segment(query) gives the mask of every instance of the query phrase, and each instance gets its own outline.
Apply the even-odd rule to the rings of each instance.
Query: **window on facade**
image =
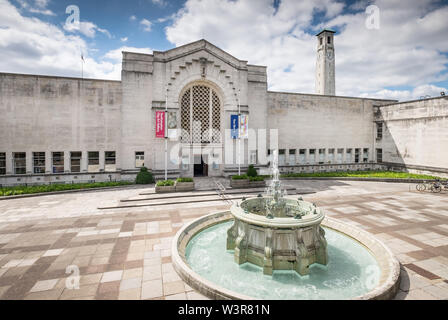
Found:
[[[296,162],[296,150],[294,149],[289,149],[289,163],[290,165],[294,165]]]
[[[24,152],[16,152],[18,153],[13,153],[13,169],[15,174],[25,174],[26,172],[26,153]]]
[[[249,158],[250,164],[256,164],[257,162],[257,150],[251,150],[250,153],[250,160]]]
[[[70,168],[71,172],[77,173],[81,172],[81,166],[82,152],[71,152],[70,155]]]
[[[329,149],[328,152],[328,162],[333,163],[334,161],[334,153],[335,149]]]
[[[310,163],[314,163],[315,161],[315,149],[310,149],[309,152],[310,158],[309,156]]]
[[[383,135],[383,123],[379,123],[381,122],[377,123],[376,124],[377,134],[377,138],[378,140],[382,139]]]
[[[353,159],[352,161],[352,149],[350,148],[348,149],[346,149],[346,163],[352,163]]]
[[[376,154],[377,162],[380,163],[383,161],[382,156],[382,149],[376,149]]]
[[[105,171],[116,171],[116,152],[114,151],[106,151],[105,154]]]
[[[369,154],[369,150],[368,148],[364,148],[363,151],[363,162],[368,162]]]
[[[2,152],[1,154],[0,152],[0,175],[5,175],[6,173],[6,153]]]
[[[281,149],[279,150],[278,159],[278,164],[281,165],[285,165],[285,149]]]
[[[323,38],[321,37],[319,38],[320,44],[321,46],[323,43]]]
[[[325,160],[325,149],[319,149],[319,164],[323,164]]]
[[[355,149],[355,163],[359,163],[360,161],[360,149],[356,148],[358,149]]]
[[[63,173],[64,171],[64,152],[52,152],[52,172],[55,173]]]
[[[327,43],[330,44],[331,44],[331,38],[329,35],[327,38]]]
[[[144,165],[144,152],[140,152],[135,152],[135,167],[138,168],[143,167]]]
[[[343,153],[344,149],[338,149],[337,152],[337,163],[342,163],[343,161]]]
[[[304,164],[306,161],[306,149],[300,149],[299,152],[299,163]]]
[[[99,170],[99,152],[88,152],[88,172],[98,172]]]
[[[41,174],[45,173],[45,152],[33,152],[33,173],[36,174]]]

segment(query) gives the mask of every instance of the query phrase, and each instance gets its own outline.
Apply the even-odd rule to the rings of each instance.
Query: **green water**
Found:
[[[285,300],[308,299],[349,299],[366,293],[375,287],[378,283],[380,274],[377,262],[367,249],[351,238],[330,229],[325,229],[328,246],[329,263],[326,267],[316,264],[310,266],[310,274],[302,277],[293,271],[274,271],[273,276],[263,275],[262,268],[248,263],[238,266],[233,259],[233,251],[226,251],[226,243],[227,231],[234,222],[230,221],[216,225],[204,230],[193,237],[186,248],[186,259],[192,270],[204,278],[232,291],[259,299],[280,299]]]

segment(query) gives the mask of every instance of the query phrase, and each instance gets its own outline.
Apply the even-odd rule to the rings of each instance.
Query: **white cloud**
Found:
[[[146,19],[142,19],[140,22],[140,23],[143,27],[143,30],[147,32],[150,32],[152,27],[152,22]]]
[[[100,28],[95,24],[91,22],[85,21],[80,21],[77,25],[76,23],[64,24],[64,30],[68,31],[69,32],[79,32],[84,35],[90,38],[94,38],[96,36],[96,32],[99,32],[105,34],[108,38],[112,37],[108,30]]]
[[[164,0],[151,0],[152,3],[161,7],[163,7],[167,5],[167,2]]]
[[[134,15],[132,15],[130,18],[131,21],[134,21],[138,18]]]
[[[95,59],[90,56],[89,52],[95,52],[96,48],[90,48],[80,36],[73,34],[66,34],[63,29],[35,18],[23,17],[17,8],[5,0],[0,0],[0,72],[24,73],[63,76],[81,76],[81,51],[84,55],[84,77],[119,80],[121,73],[121,50],[152,52],[148,48],[144,49],[125,47],[110,51],[103,58]]]
[[[119,39],[123,42],[127,42],[128,41],[128,37],[123,37]]]
[[[360,1],[350,9],[361,10],[354,13],[343,13],[343,4],[334,0],[316,0],[304,1],[282,0],[276,13],[271,0],[252,1],[248,0],[188,0],[183,8],[176,13],[173,24],[166,28],[167,39],[175,45],[180,45],[197,40],[203,37],[237,57],[246,60],[253,64],[268,65],[268,79],[271,90],[289,91],[314,93],[315,52],[317,43],[314,32],[324,27],[341,27],[341,32],[335,35],[336,55],[336,86],[337,94],[355,96],[366,95],[371,96],[389,93],[385,88],[407,86],[415,88],[448,79],[447,67],[448,59],[442,52],[448,52],[448,42],[446,38],[448,27],[448,6],[436,7],[437,0],[425,0],[408,2],[404,6],[402,1],[394,0]],[[380,30],[370,30],[365,27],[366,14],[364,5],[375,4],[380,8],[381,26]],[[316,13],[324,17],[324,23],[316,27],[314,20]],[[414,96],[414,92],[402,92],[403,96]]]
[[[56,14],[50,10],[46,8],[49,2],[49,0],[35,0],[34,3],[37,6],[35,7],[27,1],[25,0],[17,0],[17,1],[20,5],[22,9],[26,10],[32,13],[46,15],[51,16],[55,16]]]
[[[390,90],[386,89],[380,90],[374,93],[374,97],[375,96],[379,98],[390,99],[394,99],[402,101],[413,100],[419,99],[427,97],[435,97],[440,96],[441,92],[448,93],[447,88],[439,87],[434,85],[430,85],[426,84],[427,85],[421,85],[416,87],[411,90]],[[368,96],[364,94],[360,96]]]

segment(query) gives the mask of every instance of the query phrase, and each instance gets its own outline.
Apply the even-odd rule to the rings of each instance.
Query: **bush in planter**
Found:
[[[264,181],[265,178],[262,176],[254,176],[256,177],[249,176],[249,180],[252,181]]]
[[[252,177],[256,177],[258,174],[256,170],[253,165],[249,165],[247,172],[247,176]]]
[[[248,176],[245,174],[241,175],[236,175],[232,176],[232,180],[241,180],[248,179]]]
[[[178,178],[177,181],[178,183],[187,182],[194,182],[193,178]]]
[[[154,183],[154,179],[152,173],[148,171],[149,170],[145,167],[142,167],[136,178],[136,184],[147,184]]]
[[[156,186],[160,187],[165,186],[174,186],[174,181],[172,180],[161,180],[157,181],[157,182]]]

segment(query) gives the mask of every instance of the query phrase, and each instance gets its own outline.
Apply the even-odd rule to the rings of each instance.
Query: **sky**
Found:
[[[354,0],[350,1],[332,0],[226,0],[88,0],[0,0],[0,72],[80,77],[104,79],[120,80],[122,51],[149,53],[166,50],[204,38],[234,56],[251,64],[268,66],[268,90],[291,92],[314,93],[317,39],[315,35],[324,28],[335,30],[336,95],[396,99],[402,101],[429,96],[440,96],[440,91],[448,91],[448,0]]]

